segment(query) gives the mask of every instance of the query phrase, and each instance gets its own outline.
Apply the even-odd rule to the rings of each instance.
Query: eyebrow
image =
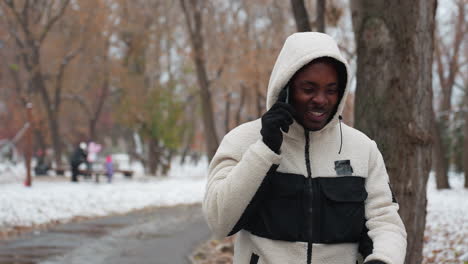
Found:
[[[317,83],[315,82],[304,80],[303,82],[302,80],[300,84],[304,84],[315,85],[316,87]],[[327,86],[331,86],[338,85],[338,82],[333,82],[326,85]]]

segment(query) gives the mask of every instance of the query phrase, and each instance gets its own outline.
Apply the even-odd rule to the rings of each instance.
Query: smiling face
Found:
[[[297,113],[296,120],[308,130],[315,131],[322,129],[331,119],[335,113],[340,99],[340,94],[338,80],[338,74],[333,64],[325,61],[313,61],[302,68],[292,77],[290,84],[291,102]]]

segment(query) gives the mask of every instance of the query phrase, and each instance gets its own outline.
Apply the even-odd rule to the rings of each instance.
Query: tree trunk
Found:
[[[51,140],[52,146],[54,153],[54,160],[58,168],[62,165],[61,156],[62,158],[61,143],[59,130],[59,117],[60,105],[52,101],[47,90],[43,76],[41,71],[33,68],[31,65],[26,67],[30,74],[32,74],[32,90],[39,92],[43,105],[46,110],[46,114],[50,131]],[[34,48],[31,56],[32,64],[40,69],[39,56],[39,52],[38,48]]]
[[[434,49],[435,53],[435,58],[441,91],[438,102],[441,114],[437,120],[437,129],[433,129],[434,135],[434,167],[436,178],[436,183],[437,189],[446,189],[450,188],[448,177],[448,173],[452,146],[451,137],[449,133],[449,127],[452,111],[451,100],[456,77],[459,72],[459,54],[462,46],[464,33],[465,15],[465,6],[463,1],[458,1],[457,5],[458,9],[457,19],[454,28],[454,37],[450,48],[444,46],[441,35],[436,33]],[[450,49],[450,54],[444,51]]]
[[[148,171],[150,175],[156,176],[157,171],[161,156],[160,154],[158,140],[156,139],[149,139],[148,152],[148,157],[147,161],[148,167]]]
[[[93,113],[93,116],[90,117],[89,124],[89,139],[92,140],[97,140],[97,125],[104,107],[105,102],[108,97],[109,91],[108,92],[109,86],[108,75],[107,75],[105,80],[102,85],[100,94],[96,104],[96,108]]]
[[[219,140],[216,131],[213,108],[211,98],[211,94],[209,90],[209,81],[206,70],[204,51],[204,41],[202,33],[202,11],[203,7],[200,0],[194,1],[190,1],[180,0],[180,1],[184,14],[187,25],[187,30],[190,37],[196,71],[197,79],[199,85],[202,108],[206,147],[209,160],[211,160],[216,152],[219,145]]]
[[[54,153],[54,159],[57,167],[61,167],[62,163],[61,157],[62,159],[61,142],[60,133],[59,118],[60,106],[51,101],[49,94],[46,88],[44,80],[41,71],[36,71],[33,75],[33,81],[34,89],[39,92],[43,103],[46,110],[49,127],[52,146]],[[39,58],[34,56],[34,65],[38,65],[39,68]],[[34,53],[34,54],[38,54],[38,51]]]
[[[265,102],[265,99],[260,90],[258,86],[256,88],[256,104],[257,116],[260,117],[261,117],[265,110],[264,107],[263,102]]]
[[[462,108],[464,119],[464,150],[463,154],[464,160],[463,162],[464,166],[464,172],[465,180],[464,187],[468,189],[468,89],[466,86],[465,88],[465,92],[464,101],[465,101],[463,109]]]
[[[92,118],[88,123],[89,128],[88,135],[88,141],[96,141],[96,120]]]
[[[57,114],[53,114],[49,119],[50,129],[51,135],[51,139],[54,152],[54,159],[57,167],[61,167],[62,163],[62,159],[61,161],[62,155],[61,140],[59,130],[59,123],[57,118]]]
[[[197,50],[195,53],[195,61],[197,72],[197,77],[200,89],[200,96],[202,104],[203,119],[204,125],[205,139],[209,160],[211,160],[216,152],[219,145],[219,141],[216,132],[215,124],[214,119],[214,114],[211,97],[211,93],[208,87],[209,87],[207,75],[205,67],[205,62],[203,53],[201,51],[202,47],[193,48]]]
[[[167,174],[169,171],[171,167],[173,156],[175,151],[173,150],[168,150],[164,156],[164,162],[162,162],[162,171],[161,175],[163,176],[167,176]]]
[[[180,165],[184,165],[186,161],[186,159],[189,153],[190,148],[187,146],[186,145],[183,149],[182,154],[181,152]]]
[[[227,92],[226,94],[225,109],[225,133],[228,133],[230,130],[230,115],[231,97],[231,92]]]
[[[34,129],[33,127],[33,131],[35,142],[34,148],[36,151],[39,150],[43,151],[45,153],[47,146],[44,138],[44,134],[43,134],[41,129],[35,127]]]
[[[241,84],[241,88],[239,96],[239,106],[237,111],[236,112],[236,123],[235,125],[236,127],[240,125],[241,123],[241,114],[244,107],[246,96],[246,92],[247,88],[245,85]]]
[[[53,92],[53,97],[49,94],[41,67],[40,59],[42,43],[52,28],[63,16],[66,10],[70,0],[59,1],[61,5],[56,5],[56,12],[49,10],[37,8],[39,6],[30,5],[32,1],[28,1],[24,4],[21,12],[18,12],[13,1],[3,1],[4,7],[9,9],[14,15],[11,31],[20,33],[21,37],[13,34],[19,49],[23,52],[17,56],[21,56],[25,68],[31,78],[31,92],[39,92],[43,103],[46,110],[51,137],[51,141],[53,146],[56,166],[61,166],[61,142],[59,130],[59,114],[61,94],[61,82]],[[58,74],[60,81],[63,76],[63,71],[68,62],[77,54],[64,57]],[[40,13],[41,21],[46,23],[39,23],[31,18]],[[50,5],[38,5],[45,7]],[[42,15],[47,13],[47,16]]]
[[[435,113],[434,115],[434,119],[432,131],[433,131],[433,168],[435,172],[436,181],[436,185],[437,189],[449,189],[450,187],[448,180],[448,163],[447,146],[443,140],[443,136],[447,123],[444,122],[443,119],[439,121],[436,120]]]
[[[291,0],[291,4],[294,17],[296,23],[297,31],[300,32],[306,32],[311,31],[311,26],[310,26],[308,14],[304,3],[304,0]]]
[[[325,26],[326,8],[326,0],[317,0],[316,5],[317,19],[316,17],[317,30],[318,32],[322,32],[325,33]]]
[[[352,17],[358,55],[355,126],[377,142],[386,162],[387,168],[396,198],[400,203],[400,213],[408,233],[408,242],[406,263],[421,263],[427,203],[426,187],[431,164],[431,137],[429,133],[432,127],[432,85],[433,33],[435,20],[436,0],[395,1],[373,0],[351,0]]]

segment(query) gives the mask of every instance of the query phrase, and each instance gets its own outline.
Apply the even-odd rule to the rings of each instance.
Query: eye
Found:
[[[327,89],[327,94],[332,95],[334,95],[338,93],[338,89],[334,88],[332,89]]]
[[[311,93],[315,92],[316,88],[312,86],[306,86],[301,89],[306,93]]]

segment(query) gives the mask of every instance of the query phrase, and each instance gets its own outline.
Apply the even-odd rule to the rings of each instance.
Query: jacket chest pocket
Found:
[[[367,192],[365,189],[365,178],[354,176],[345,176],[333,178],[319,178],[320,200],[320,211],[317,216],[320,224],[320,240],[324,243],[333,243],[358,242],[365,222],[365,210],[364,203],[367,197]]]

